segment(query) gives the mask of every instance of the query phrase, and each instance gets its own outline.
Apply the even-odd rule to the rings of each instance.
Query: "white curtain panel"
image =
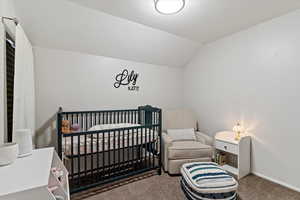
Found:
[[[5,31],[4,26],[2,22],[0,22],[0,145],[3,144],[5,135],[5,112],[6,108],[5,103],[5,80],[5,57],[6,59],[5,52]]]
[[[13,125],[13,134],[15,138],[16,129],[31,129],[33,134],[35,129],[35,93],[34,70],[34,62],[33,51],[32,46],[20,24],[16,28],[16,34],[15,65],[14,91],[14,102]]]

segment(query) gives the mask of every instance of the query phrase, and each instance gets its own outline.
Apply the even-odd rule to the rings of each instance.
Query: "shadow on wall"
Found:
[[[37,148],[48,147],[57,147],[57,130],[56,128],[57,114],[55,113],[36,131],[36,135],[34,141],[36,145]]]

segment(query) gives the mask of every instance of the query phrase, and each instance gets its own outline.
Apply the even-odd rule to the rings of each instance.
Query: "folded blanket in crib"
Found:
[[[128,128],[132,127],[141,126],[140,124],[126,123],[118,123],[116,124],[106,124],[96,125],[92,127],[89,129],[87,130],[90,131],[104,130],[111,129],[124,128]]]

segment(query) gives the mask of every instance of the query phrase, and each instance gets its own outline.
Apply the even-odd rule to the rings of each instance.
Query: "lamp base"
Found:
[[[240,134],[241,133],[237,133],[235,137],[235,140],[238,141],[239,141],[241,137]]]

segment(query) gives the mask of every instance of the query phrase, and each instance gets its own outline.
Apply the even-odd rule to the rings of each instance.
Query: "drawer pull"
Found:
[[[223,146],[225,147],[223,148],[227,150],[227,146]]]

